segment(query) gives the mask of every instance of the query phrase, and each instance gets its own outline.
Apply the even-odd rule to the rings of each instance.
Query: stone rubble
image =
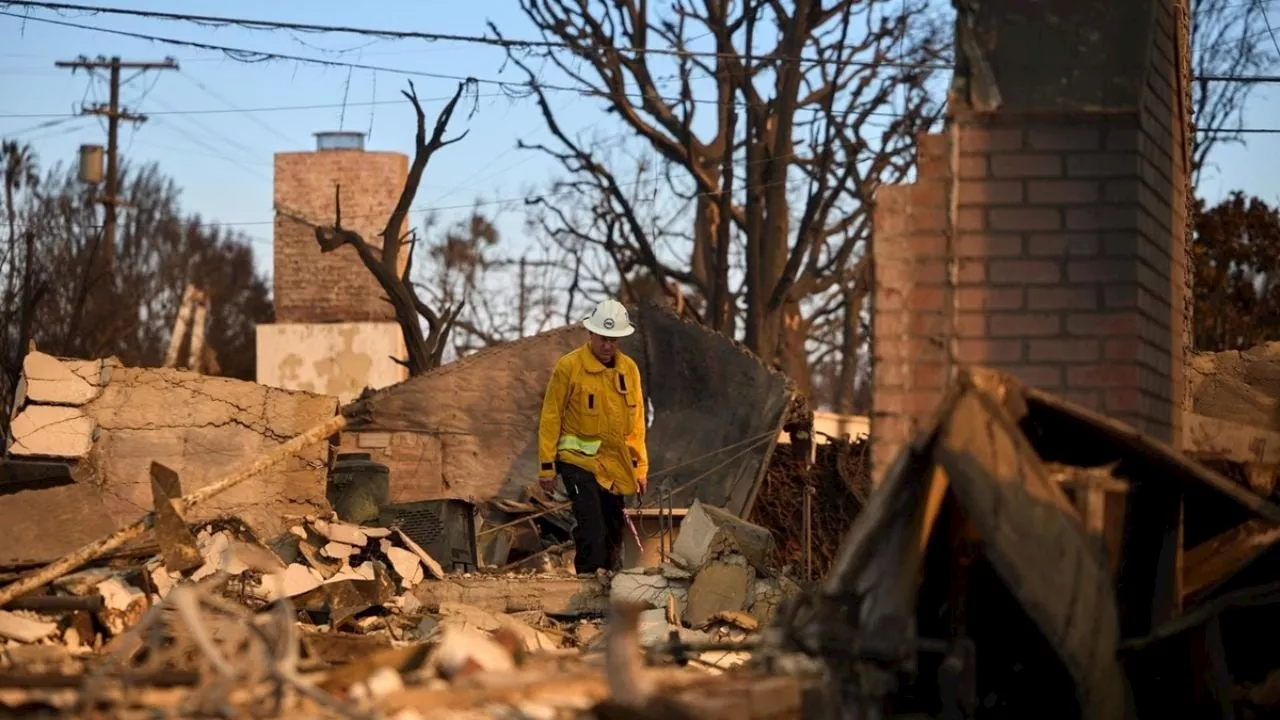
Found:
[[[383,710],[387,717],[436,717],[415,699],[419,693],[455,693],[476,683],[487,688],[504,674],[530,674],[547,683],[547,676],[590,677],[589,689],[518,705],[524,712],[553,717],[569,706],[586,709],[604,696],[602,664],[605,618],[611,603],[638,602],[645,606],[636,627],[640,648],[663,653],[675,637],[682,643],[748,643],[776,609],[778,601],[799,588],[767,567],[772,547],[758,528],[696,503],[687,540],[667,564],[592,577],[574,577],[567,571],[445,573],[437,561],[398,529],[355,526],[328,515],[309,515],[265,543],[246,525],[229,517],[192,526],[200,564],[185,571],[169,570],[163,551],[138,562],[87,568],[53,582],[48,598],[97,609],[61,611],[0,610],[1,667],[29,672],[44,654],[61,677],[114,671],[96,660],[107,651],[132,653],[151,640],[139,633],[158,609],[171,605],[181,618],[191,611],[191,593],[205,593],[208,614],[228,600],[250,619],[270,617],[285,599],[292,605],[303,666],[325,692],[356,707]],[[695,649],[684,672],[701,678],[740,668],[750,657],[749,651]],[[77,693],[39,688],[0,688],[0,706],[20,701],[65,708]],[[146,691],[150,705],[165,704],[157,687]]]

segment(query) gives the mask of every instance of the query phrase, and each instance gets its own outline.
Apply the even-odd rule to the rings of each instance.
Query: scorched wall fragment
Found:
[[[252,383],[169,369],[126,368],[115,361],[63,361],[35,352],[24,364],[24,387],[9,449],[15,457],[73,460],[73,483],[35,489],[7,486],[8,494],[0,495],[0,562],[46,561],[127,523],[151,507],[149,468],[152,460],[178,471],[185,494],[249,463],[272,448],[336,414],[336,398],[300,392],[290,392]],[[256,478],[214,499],[187,518],[192,521],[228,513],[238,515],[263,536],[287,530],[289,518],[326,507],[324,496],[328,443],[321,442]],[[62,393],[37,381],[56,376],[68,382],[85,378],[88,365],[99,370],[88,374],[93,393]],[[71,415],[75,418],[48,422],[54,416]]]

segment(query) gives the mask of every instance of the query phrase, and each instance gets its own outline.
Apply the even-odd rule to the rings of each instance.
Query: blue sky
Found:
[[[339,129],[371,131],[367,148],[412,153],[413,113],[398,95],[407,80],[405,75],[289,62],[240,63],[217,52],[180,47],[0,16],[0,135],[30,141],[44,166],[59,160],[73,163],[80,143],[105,143],[105,130],[97,118],[85,118],[43,129],[29,129],[71,113],[83,102],[105,101],[106,84],[52,66],[80,55],[118,55],[127,60],[176,58],[182,70],[149,73],[127,84],[121,96],[128,109],[152,114],[149,123],[122,131],[121,148],[133,163],[155,161],[183,189],[183,209],[238,229],[253,238],[260,268],[270,271],[272,153],[314,148],[312,132]],[[418,194],[413,225],[420,225],[426,209],[437,209],[442,219],[459,216],[479,197],[490,211],[501,209],[500,226],[510,241],[521,235],[521,198],[529,189],[545,185],[556,173],[552,163],[539,154],[515,150],[516,140],[537,141],[548,137],[533,100],[509,98],[494,84],[481,84],[479,107],[470,119],[460,109],[453,128],[470,130],[468,139],[437,154]],[[383,40],[357,36],[269,32],[110,16],[54,16],[43,10],[31,14],[81,24],[251,49],[396,68],[419,72],[521,82],[521,72],[504,64],[500,49],[459,43]],[[534,36],[514,0],[466,3],[348,2],[325,0],[259,2],[183,0],[182,11],[224,16],[471,34],[486,33],[486,20],[492,20],[510,37]],[[1280,134],[1246,136],[1248,145],[1219,148],[1199,189],[1211,201],[1236,188],[1280,203],[1280,177],[1273,163],[1257,159],[1280,157]],[[595,102],[564,92],[551,98],[568,128],[613,130],[615,120],[602,120]],[[1280,128],[1280,85],[1259,87],[1246,111],[1246,127]],[[420,98],[446,98],[457,88],[455,80],[414,77]],[[174,11],[180,4],[153,0],[97,1],[86,4]],[[444,104],[440,99],[424,102],[429,118]],[[1274,18],[1280,21],[1280,0],[1268,0]],[[167,113],[212,109],[218,113]]]

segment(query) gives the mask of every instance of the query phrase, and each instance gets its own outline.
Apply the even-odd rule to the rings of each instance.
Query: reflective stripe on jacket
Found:
[[[645,406],[638,367],[632,359],[620,352],[616,353],[613,369],[606,367],[584,345],[562,357],[557,363],[547,387],[541,413],[538,437],[539,478],[555,476],[555,461],[567,462],[593,473],[602,486],[618,494],[634,495],[637,487],[636,477],[648,477],[648,459],[645,441]]]

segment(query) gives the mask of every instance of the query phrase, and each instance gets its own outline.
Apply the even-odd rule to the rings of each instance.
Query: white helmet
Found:
[[[592,314],[583,321],[583,326],[591,332],[601,336],[613,338],[620,338],[628,336],[635,332],[635,327],[631,324],[626,308],[619,301],[608,299],[602,302],[597,306]]]

